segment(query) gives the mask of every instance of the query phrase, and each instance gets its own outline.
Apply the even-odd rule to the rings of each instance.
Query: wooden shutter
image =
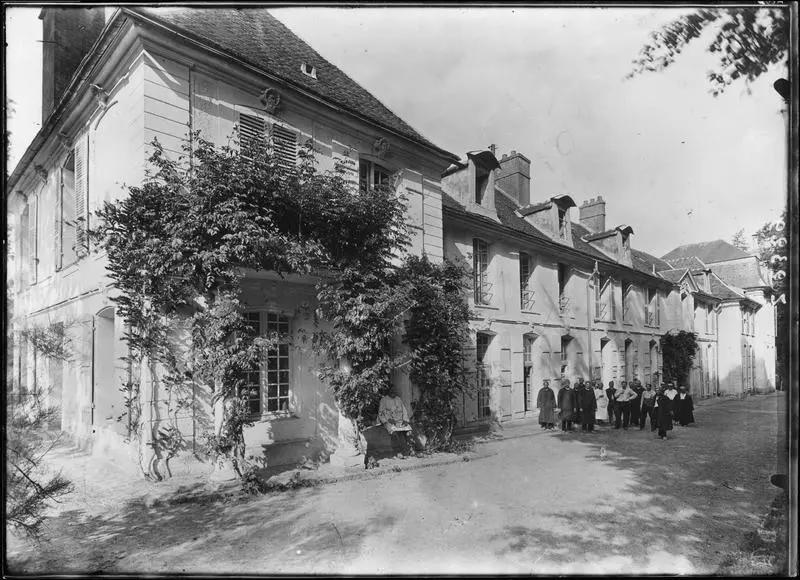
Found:
[[[53,233],[54,237],[54,251],[55,271],[61,270],[63,253],[62,245],[63,241],[63,213],[64,171],[59,169],[58,176],[58,183],[55,198],[55,202],[54,229]]]
[[[84,134],[79,136],[74,147],[75,179],[74,189],[75,207],[75,213],[76,253],[78,257],[85,255],[87,250],[87,240],[86,231],[88,225],[88,136]]]
[[[250,148],[256,144],[258,140],[263,138],[266,133],[266,120],[262,117],[255,115],[244,113],[240,111],[238,120],[240,149],[245,149]]]
[[[295,168],[297,161],[297,136],[294,131],[276,124],[272,128],[272,143],[274,154],[278,160],[278,165],[282,168],[290,171]]]
[[[61,226],[61,244],[60,248],[61,260],[61,266],[68,265],[74,263],[77,257],[76,216],[76,200],[75,187],[76,179],[74,169],[74,156],[73,160],[64,165],[61,171]]]
[[[38,199],[35,195],[30,198],[29,206],[28,251],[30,279],[30,284],[34,284],[37,282],[38,258],[37,250],[38,218]]]

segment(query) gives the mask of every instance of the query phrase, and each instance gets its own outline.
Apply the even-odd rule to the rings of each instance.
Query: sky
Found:
[[[719,97],[711,96],[705,74],[716,62],[705,50],[708,36],[699,38],[668,70],[624,79],[650,32],[686,10],[669,8],[353,8],[273,8],[272,13],[322,55],[353,78],[433,143],[458,155],[495,144],[499,155],[515,150],[531,159],[531,200],[540,201],[559,194],[569,194],[579,204],[600,194],[606,201],[607,227],[625,224],[634,227],[633,247],[661,256],[680,244],[731,238],[740,228],[749,234],[780,215],[786,203],[786,134],[781,100],[771,84],[786,73],[780,68],[771,69],[748,88],[736,83]],[[9,170],[15,165],[40,127],[41,73],[41,25],[37,8],[11,8],[6,11],[7,36],[6,71],[7,93],[16,108],[7,125],[11,132]]]

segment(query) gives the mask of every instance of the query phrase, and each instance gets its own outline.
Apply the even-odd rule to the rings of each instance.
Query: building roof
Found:
[[[710,277],[710,287],[712,295],[723,300],[740,300],[746,297],[726,284],[717,276],[712,271],[712,275]]]
[[[658,272],[658,274],[667,280],[676,284],[686,275],[688,271],[685,267],[681,269],[663,270]]]
[[[687,256],[668,259],[663,260],[672,268],[696,270],[704,270],[708,268],[700,259],[694,256]]]
[[[680,258],[694,257],[698,258],[707,264],[723,261],[739,259],[751,256],[752,255],[742,250],[723,240],[719,239],[713,241],[682,245],[665,254],[662,259],[670,261]]]
[[[206,45],[210,45],[300,88],[396,132],[457,159],[455,155],[439,148],[410,126],[354,80],[328,61],[264,8],[230,8],[134,7],[125,10],[143,15]],[[316,79],[301,72],[301,63],[307,63],[316,69]]]
[[[711,266],[713,272],[728,284],[741,288],[769,287],[769,285],[762,275],[760,267],[756,258],[751,256],[751,259],[724,263],[716,263]]]
[[[552,243],[552,238],[515,213],[518,206],[515,201],[495,188],[497,192],[495,196],[495,206],[498,218],[502,225],[546,242]],[[590,233],[588,229],[576,222],[572,222],[573,249],[593,259],[606,261],[610,261],[609,257],[580,238]],[[644,252],[632,250],[633,269],[638,272],[659,279],[652,271],[652,263],[664,264],[661,260]],[[486,221],[488,226],[497,226],[496,222],[479,214],[472,214],[466,208],[450,195],[443,193],[442,197],[443,207],[460,214],[472,216]],[[623,264],[619,264],[620,267],[629,268]]]

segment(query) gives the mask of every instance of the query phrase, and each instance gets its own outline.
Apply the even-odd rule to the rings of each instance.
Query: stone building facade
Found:
[[[530,159],[514,151],[497,159],[492,151],[473,151],[463,160],[431,143],[262,9],[108,8],[45,8],[41,12],[46,39],[42,127],[8,181],[7,201],[15,266],[9,272],[13,302],[12,331],[36,327],[59,327],[68,339],[70,357],[68,361],[43,359],[23,341],[14,340],[12,389],[19,396],[40,391],[62,407],[61,428],[98,450],[117,449],[137,460],[152,453],[147,438],[131,445],[124,398],[132,378],[140,375],[146,434],[171,424],[183,433],[188,459],[198,448],[200,435],[211,427],[208,395],[192,392],[192,404],[174,413],[158,381],[125,365],[124,321],[116,314],[103,253],[87,252],[85,230],[99,204],[123,197],[126,186],[142,182],[154,137],[170,156],[180,155],[190,130],[218,143],[226,143],[237,125],[247,131],[270,131],[287,163],[294,163],[301,145],[313,142],[321,171],[332,168],[337,160],[350,160],[353,184],[370,185],[396,174],[398,192],[407,198],[412,253],[464,262],[473,272],[473,290],[465,297],[474,312],[467,358],[474,388],[457,403],[461,426],[534,417],[536,396],[544,378],[659,381],[661,372],[660,337],[671,330],[701,328],[702,362],[691,387],[701,395],[738,391],[726,385],[774,385],[774,360],[764,346],[775,334],[767,313],[769,292],[748,278],[735,287],[721,280],[739,265],[716,262],[683,268],[634,248],[632,226],[606,224],[606,202],[599,196],[577,204],[570,195],[532,194]],[[342,440],[340,417],[332,396],[316,375],[319,362],[307,347],[286,344],[274,350],[268,368],[253,378],[260,395],[252,402],[256,423],[244,433],[249,452],[277,466],[316,452],[335,453]],[[311,330],[311,322],[299,313],[314,303],[313,278],[250,271],[242,295],[252,323],[265,333],[275,330],[296,334]],[[748,375],[727,364],[737,349],[755,363]],[[416,394],[402,372],[396,378],[408,406]],[[736,315],[753,311],[754,326],[736,326]]]

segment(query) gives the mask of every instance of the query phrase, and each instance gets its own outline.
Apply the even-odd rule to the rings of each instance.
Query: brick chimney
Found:
[[[504,154],[499,161],[500,167],[496,173],[495,182],[497,186],[517,200],[520,206],[524,206],[530,204],[530,160],[523,155],[512,150],[510,154]]]
[[[42,122],[44,123],[50,114],[54,110],[82,60],[99,36],[106,22],[105,10],[102,5],[90,8],[78,7],[66,7],[62,8],[44,7],[38,16],[43,22]]]
[[[579,209],[579,222],[592,233],[597,233],[605,231],[606,203],[600,195],[587,201],[582,204]]]

